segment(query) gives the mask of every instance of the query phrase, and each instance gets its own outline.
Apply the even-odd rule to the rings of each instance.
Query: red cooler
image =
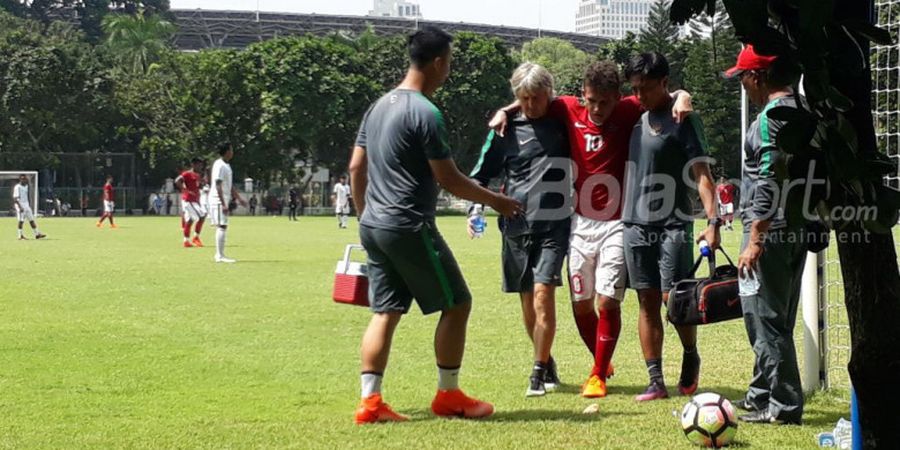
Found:
[[[352,250],[359,250],[364,251],[363,246],[352,244],[346,247],[343,259],[337,263],[333,292],[333,300],[338,303],[342,303],[369,307],[368,294],[368,288],[367,267],[365,263],[351,261],[350,258]]]

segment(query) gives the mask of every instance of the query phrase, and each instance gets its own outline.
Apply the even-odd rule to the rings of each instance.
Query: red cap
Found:
[[[756,52],[751,44],[747,44],[742,50],[739,55],[735,66],[725,71],[724,75],[728,78],[734,77],[745,71],[753,70],[768,69],[777,58],[776,56],[768,56],[760,55]]]

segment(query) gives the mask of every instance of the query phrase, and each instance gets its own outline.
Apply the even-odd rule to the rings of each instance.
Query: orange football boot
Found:
[[[391,409],[389,405],[383,401],[381,394],[375,394],[362,399],[355,413],[355,423],[359,425],[372,423],[385,422],[401,422],[409,420],[408,417],[397,413]]]
[[[431,407],[434,414],[444,417],[477,418],[483,418],[492,415],[494,411],[493,405],[467,396],[459,389],[454,389],[450,390],[438,390]]]

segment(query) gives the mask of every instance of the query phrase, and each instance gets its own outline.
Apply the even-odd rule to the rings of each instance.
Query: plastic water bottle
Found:
[[[481,238],[485,231],[486,227],[486,223],[484,215],[483,206],[476,204],[473,208],[470,218],[474,232],[473,238]]]
[[[705,240],[701,240],[699,243],[700,250],[700,254],[704,257],[709,258],[712,254],[712,250],[709,245],[709,243]]]
[[[758,294],[760,285],[757,272],[755,270],[744,268],[738,276],[739,288],[739,296],[752,296]]]

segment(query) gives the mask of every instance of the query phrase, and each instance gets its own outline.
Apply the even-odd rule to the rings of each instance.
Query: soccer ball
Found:
[[[711,393],[703,393],[695,396],[684,406],[681,416],[683,430],[688,440],[697,445],[708,447],[719,448],[727,445],[733,440],[737,430],[734,409],[731,403],[719,394]]]

